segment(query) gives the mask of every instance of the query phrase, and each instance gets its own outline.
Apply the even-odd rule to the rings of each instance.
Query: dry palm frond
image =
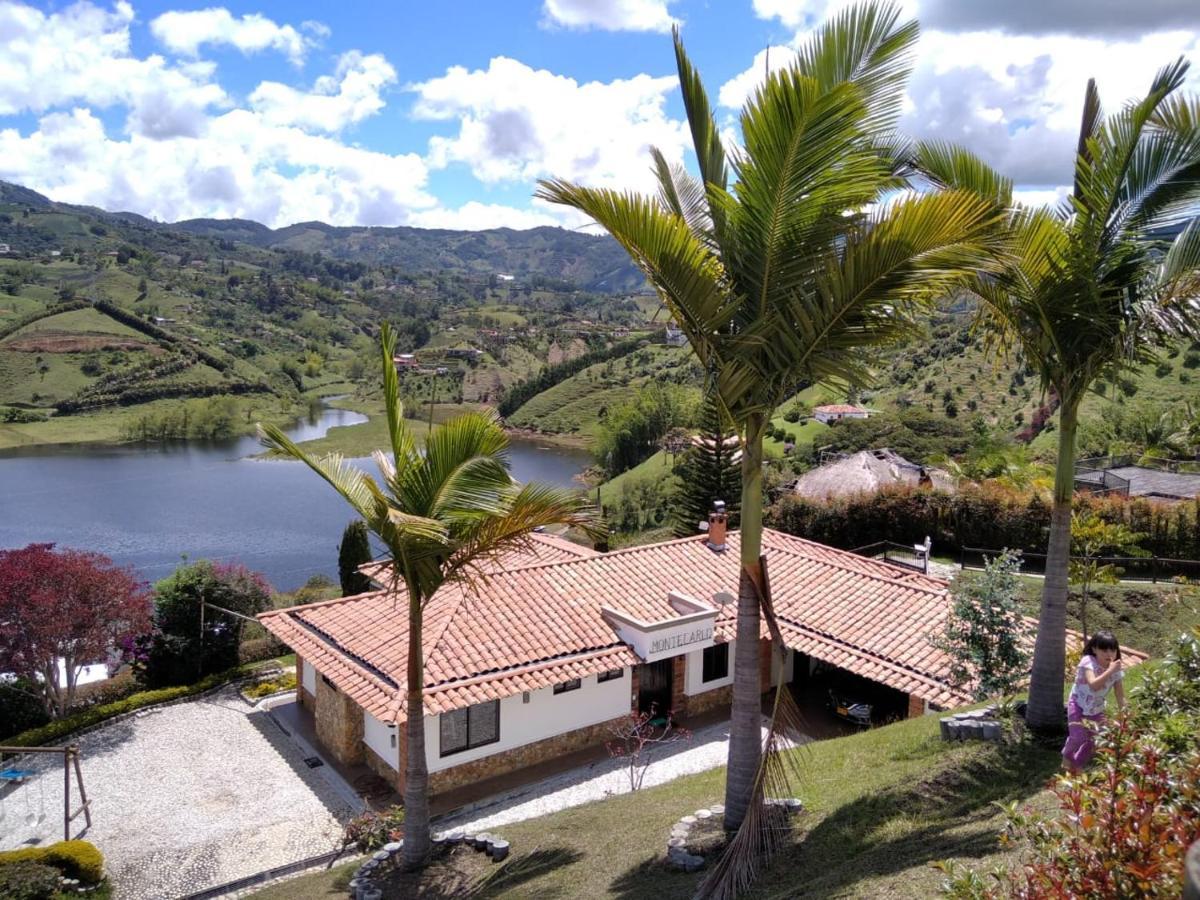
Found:
[[[803,744],[805,729],[802,714],[782,677],[774,690],[772,709],[761,763],[755,781],[750,804],[742,824],[713,868],[700,885],[695,896],[697,900],[732,900],[749,888],[773,855],[791,840],[792,829],[786,808],[768,800],[794,796],[802,777],[801,754],[797,749]],[[760,557],[763,584],[758,597],[774,646],[783,655],[786,651],[773,607],[765,557]]]

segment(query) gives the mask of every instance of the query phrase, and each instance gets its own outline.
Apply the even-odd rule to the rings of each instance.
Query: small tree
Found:
[[[125,640],[148,629],[150,610],[145,587],[130,569],[117,567],[105,556],[71,549],[55,550],[53,544],[31,544],[21,550],[0,550],[0,671],[11,671],[41,693],[47,712],[54,717],[65,714],[74,701],[78,677],[84,666],[109,659]],[[60,678],[60,660],[65,676]]]
[[[1030,654],[1028,648],[1033,628],[1020,612],[1019,555],[1006,549],[1000,556],[987,562],[983,574],[971,578],[960,574],[951,585],[953,604],[942,635],[930,636],[930,642],[951,657],[950,679],[954,684],[971,689],[977,700],[1014,693],[1028,673]]]
[[[1145,556],[1149,554],[1139,545],[1146,535],[1132,530],[1126,525],[1107,522],[1094,512],[1074,512],[1071,524],[1071,558],[1069,568],[1070,582],[1081,586],[1080,611],[1080,623],[1085,639],[1089,633],[1087,609],[1091,585],[1096,584],[1117,584],[1123,569],[1112,564],[1103,564],[1098,555],[1105,550],[1129,556]]]
[[[639,790],[643,784],[646,772],[658,749],[676,743],[690,741],[692,735],[689,730],[675,726],[673,717],[669,712],[665,718],[665,725],[657,725],[658,717],[653,704],[649,711],[632,712],[615,723],[610,729],[613,739],[606,745],[611,758],[623,760],[629,779],[631,792]]]
[[[706,520],[714,500],[724,500],[730,516],[730,527],[736,527],[741,494],[740,445],[736,431],[721,413],[715,398],[709,398],[702,407],[699,438],[682,456],[676,470],[681,485],[675,499],[674,533],[680,537],[696,535],[699,523]]]
[[[341,587],[344,597],[370,591],[371,581],[359,571],[359,567],[372,559],[366,524],[360,518],[350,522],[344,531],[339,548],[338,564]]]
[[[245,616],[252,616],[270,607],[270,587],[262,577],[239,564],[228,565],[202,560],[180,568],[154,586],[154,633],[148,636],[142,678],[149,687],[188,683],[209,674],[226,670],[236,665],[244,620],[209,608],[201,609],[205,603]]]

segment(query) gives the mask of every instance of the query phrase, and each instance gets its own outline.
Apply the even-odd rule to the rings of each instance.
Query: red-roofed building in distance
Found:
[[[855,419],[865,419],[869,417],[870,411],[863,408],[848,404],[831,404],[818,406],[813,409],[813,416],[817,421],[827,424],[831,422],[846,418]]]
[[[533,534],[525,547],[486,564],[467,582],[446,585],[428,603],[425,614],[424,718],[431,789],[435,794],[606,742],[612,726],[634,710],[654,708],[685,719],[727,708],[732,694],[739,536],[716,521],[707,534],[603,554],[548,535]],[[950,605],[945,582],[911,570],[767,529],[763,536],[773,599],[787,654],[764,654],[763,690],[782,680],[801,684],[815,669],[833,669],[871,682],[889,697],[893,714],[914,715],[967,702],[969,695],[949,682],[949,659],[927,639],[942,627]],[[381,589],[355,596],[267,612],[258,617],[264,626],[297,653],[299,703],[313,716],[317,739],[338,761],[350,765],[364,762],[400,789],[403,784],[407,620],[403,599],[392,594],[387,563],[364,568]]]

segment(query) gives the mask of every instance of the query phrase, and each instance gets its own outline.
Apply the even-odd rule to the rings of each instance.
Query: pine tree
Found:
[[[354,520],[348,524],[343,534],[339,547],[338,568],[343,595],[348,596],[365,592],[371,589],[371,581],[357,570],[359,566],[372,560],[366,524],[361,520]]]
[[[699,433],[688,450],[681,455],[675,470],[681,484],[675,499],[675,535],[682,537],[698,534],[698,524],[706,520],[715,500],[723,500],[726,504],[730,526],[736,527],[741,489],[740,458],[740,443],[735,432],[713,398],[708,398],[702,406]]]

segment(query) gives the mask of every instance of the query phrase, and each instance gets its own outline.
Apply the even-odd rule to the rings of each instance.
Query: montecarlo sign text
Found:
[[[682,650],[690,649],[690,645],[704,644],[706,647],[712,643],[713,629],[710,624],[685,631],[652,638],[648,648],[648,656],[656,656]]]

